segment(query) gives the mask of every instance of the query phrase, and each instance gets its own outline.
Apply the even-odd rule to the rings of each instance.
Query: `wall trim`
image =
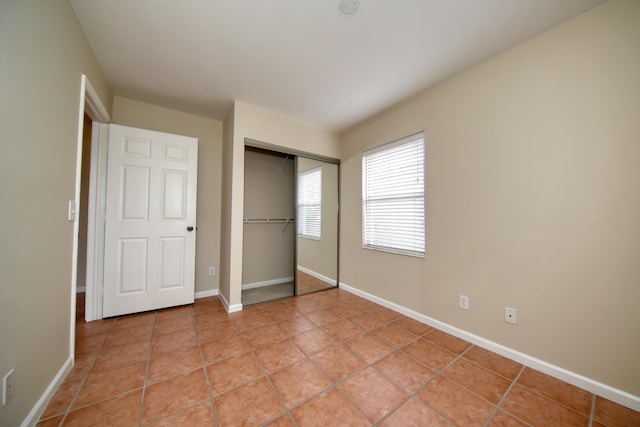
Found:
[[[279,278],[270,280],[251,283],[242,285],[242,290],[245,290],[257,288],[269,286],[285,283],[292,282],[294,281],[294,277],[292,275],[291,277]]]
[[[83,73],[82,77],[85,82],[85,87],[84,87],[86,95],[85,98],[85,111],[93,121],[97,121],[103,123],[107,123],[111,121],[111,118],[109,113],[103,104],[100,98],[87,77]]]
[[[74,361],[73,357],[69,357],[64,363],[58,372],[47,387],[32,409],[23,421],[21,427],[35,426],[44,412],[60,386],[72,369],[74,365]]]
[[[218,289],[215,289],[211,290],[195,292],[195,299],[199,299],[208,297],[217,296],[219,295],[219,291]]]
[[[333,286],[337,286],[337,281],[321,274],[299,265],[298,264],[297,269],[324,282],[332,285]]]
[[[223,304],[225,309],[227,313],[231,313],[241,311],[243,310],[243,307],[241,303],[239,304],[230,305],[223,293],[218,293],[218,296]]]
[[[636,396],[624,391],[607,385],[526,354],[458,328],[374,295],[340,282],[341,289],[390,309],[423,323],[470,342],[480,347],[488,350],[559,379],[636,411],[640,411],[640,396]]]

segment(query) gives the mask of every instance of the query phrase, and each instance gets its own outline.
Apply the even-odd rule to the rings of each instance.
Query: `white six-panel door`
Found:
[[[193,138],[110,124],[107,175],[103,312],[104,317],[126,314],[191,303],[194,299],[194,282],[196,229],[197,139]]]

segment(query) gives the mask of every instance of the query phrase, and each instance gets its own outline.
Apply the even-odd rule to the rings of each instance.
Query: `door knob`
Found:
[[[187,232],[188,231],[190,232],[194,230],[194,227],[192,226],[188,226],[187,228]]]

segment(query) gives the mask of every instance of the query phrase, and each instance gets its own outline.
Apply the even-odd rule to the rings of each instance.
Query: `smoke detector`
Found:
[[[339,6],[340,11],[344,14],[350,15],[355,13],[358,9],[359,7],[359,0],[341,0]]]

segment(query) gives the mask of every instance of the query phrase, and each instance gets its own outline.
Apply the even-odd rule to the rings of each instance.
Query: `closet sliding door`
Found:
[[[338,286],[338,202],[339,178],[338,165],[330,162],[299,156],[296,159],[296,226],[297,232],[296,243],[296,295],[301,295]]]

